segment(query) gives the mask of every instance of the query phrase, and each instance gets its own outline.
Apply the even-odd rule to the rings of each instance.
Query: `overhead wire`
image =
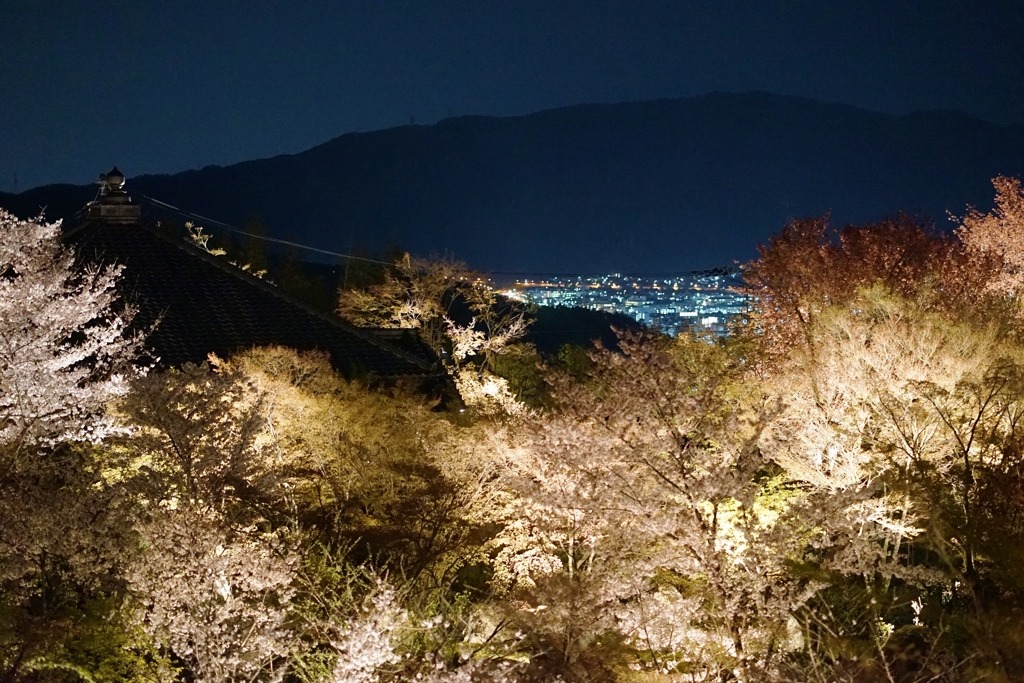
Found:
[[[395,263],[322,249],[299,243],[252,233],[215,219],[191,212],[185,211],[179,208],[146,195],[139,195],[143,198],[162,208],[170,210],[186,218],[194,219],[219,226],[226,230],[252,238],[327,255],[389,266]]]
[[[253,233],[222,221],[184,210],[170,204],[141,193],[142,198],[161,208],[172,211],[185,218],[204,222],[208,225],[213,224],[231,232],[264,241],[279,244],[325,255],[388,266],[393,266],[393,262],[385,261],[327,250],[295,242]],[[602,277],[608,274],[563,273],[548,271],[507,271],[490,270],[486,271],[477,271],[489,275],[542,275],[550,277]],[[685,274],[680,272],[670,273],[662,272],[654,273],[622,272],[622,276],[645,278],[676,278]],[[690,276],[694,273],[684,273]]]

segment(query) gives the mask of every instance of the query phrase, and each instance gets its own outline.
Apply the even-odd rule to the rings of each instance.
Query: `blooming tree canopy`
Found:
[[[1024,190],[1019,179],[1001,176],[992,180],[996,191],[995,208],[986,215],[973,208],[968,210],[958,231],[958,236],[970,248],[979,252],[996,256],[1002,261],[1002,271],[990,286],[993,290],[1006,294],[1018,294],[1024,284]]]
[[[123,370],[140,346],[141,337],[124,334],[134,311],[117,303],[115,286],[120,270],[117,266],[74,268],[74,253],[60,243],[60,223],[46,223],[40,218],[24,221],[0,209],[0,446],[18,452],[27,444],[54,442],[63,439],[90,439],[102,436],[103,424],[91,418],[108,399],[127,390]]]

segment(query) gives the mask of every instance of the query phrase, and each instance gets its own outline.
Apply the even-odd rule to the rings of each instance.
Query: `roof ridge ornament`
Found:
[[[89,218],[97,219],[110,223],[124,224],[137,222],[141,216],[141,207],[132,203],[131,197],[124,189],[126,179],[124,175],[115,165],[108,173],[101,173],[97,182],[99,189],[96,199],[87,205]]]
[[[101,190],[114,191],[122,191],[126,180],[124,175],[115,165],[111,171],[105,174],[100,174],[98,183],[102,185]]]

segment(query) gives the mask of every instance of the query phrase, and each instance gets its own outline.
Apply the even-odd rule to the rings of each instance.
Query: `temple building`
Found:
[[[386,381],[413,380],[423,385],[444,385],[445,370],[421,345],[402,338],[401,331],[357,328],[336,317],[317,310],[284,293],[279,288],[186,241],[169,237],[145,220],[140,207],[125,190],[125,176],[115,168],[101,177],[99,195],[84,208],[84,220],[65,234],[65,241],[75,249],[81,262],[123,266],[118,288],[121,298],[138,309],[132,327],[149,331],[146,346],[159,368],[204,362],[211,352],[223,358],[252,347],[278,345],[302,351],[317,349],[328,353],[333,366],[347,378],[361,377]]]

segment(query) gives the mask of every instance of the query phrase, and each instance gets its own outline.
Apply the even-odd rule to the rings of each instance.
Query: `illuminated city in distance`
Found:
[[[725,334],[731,321],[746,314],[748,307],[747,297],[739,291],[743,278],[737,270],[717,269],[681,275],[661,277],[644,277],[615,274],[596,276],[558,276],[517,280],[512,288],[503,292],[507,296],[539,305],[575,307],[626,314],[643,324],[671,335],[687,331]]]

